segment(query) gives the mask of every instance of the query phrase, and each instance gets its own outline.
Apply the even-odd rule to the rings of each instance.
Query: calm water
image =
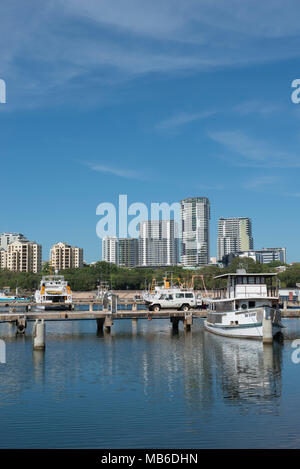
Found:
[[[293,363],[290,357],[293,351],[291,339],[267,347],[255,341],[222,338],[203,331],[203,320],[195,320],[191,333],[180,330],[178,335],[173,335],[168,321],[139,321],[137,330],[133,330],[130,320],[116,321],[111,333],[97,338],[95,321],[64,323],[47,323],[47,352],[33,352],[30,327],[26,337],[14,338],[14,330],[7,325],[0,325],[0,337],[7,342],[7,364],[0,367],[0,448],[118,448],[137,448],[141,447],[164,448],[188,447],[201,448],[272,448],[285,447],[300,448],[300,366]],[[300,338],[300,320],[285,320],[289,337]]]

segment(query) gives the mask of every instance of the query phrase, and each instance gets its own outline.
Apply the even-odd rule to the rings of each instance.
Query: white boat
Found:
[[[3,304],[9,304],[12,302],[28,302],[31,300],[28,298],[20,297],[16,295],[10,295],[10,291],[9,287],[6,288],[0,291],[0,303]]]
[[[235,273],[228,273],[215,277],[215,278],[226,282],[226,287],[219,290],[216,298],[211,299],[207,299],[208,307],[207,314],[207,318],[204,322],[205,329],[216,334],[229,337],[258,339],[262,339],[266,342],[271,342],[274,336],[282,331],[281,314],[278,305],[278,290],[277,281],[274,287],[272,278],[276,278],[277,273],[247,273],[244,269],[240,269]]]
[[[60,309],[64,310],[67,309],[71,309],[72,303],[72,293],[71,289],[64,277],[60,275],[50,275],[42,277],[40,285],[40,289],[35,291],[35,301],[39,309]]]

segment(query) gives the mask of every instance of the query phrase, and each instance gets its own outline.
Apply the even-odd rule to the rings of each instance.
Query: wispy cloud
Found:
[[[213,141],[221,145],[225,149],[220,156],[225,159],[230,163],[237,166],[243,166],[269,168],[300,168],[300,158],[297,154],[287,150],[280,150],[274,141],[271,143],[251,137],[239,130],[231,130],[229,131],[210,131],[208,134]]]
[[[268,175],[264,176],[259,176],[251,179],[243,183],[242,187],[248,190],[254,191],[258,191],[266,189],[269,190],[269,186],[271,185],[275,185],[279,180],[280,179],[276,176]]]
[[[278,0],[274,3],[257,0],[220,0],[216,3],[209,0],[151,0],[100,0],[54,0],[41,4],[40,0],[11,0],[0,4],[0,51],[1,77],[7,80],[10,94],[9,103],[15,102],[19,106],[55,103],[76,97],[76,102],[86,103],[103,99],[104,93],[95,93],[95,89],[112,86],[151,73],[168,75],[180,72],[203,71],[234,66],[243,66],[300,57],[300,43],[299,2],[295,0]],[[89,100],[89,93],[94,98]]]
[[[155,127],[156,130],[167,130],[174,129],[199,120],[204,119],[211,116],[216,113],[213,111],[205,111],[199,112],[194,113],[182,112],[174,115],[168,118],[157,123]]]
[[[138,171],[126,169],[118,168],[100,164],[88,162],[89,163],[86,163],[91,170],[105,174],[110,174],[119,177],[130,179],[135,179],[140,180],[145,178],[138,172]]]
[[[246,101],[239,104],[233,107],[233,111],[241,115],[258,114],[264,116],[272,114],[279,111],[280,109],[279,105],[276,103],[277,104],[271,103],[267,103],[256,100],[251,100],[253,101]]]

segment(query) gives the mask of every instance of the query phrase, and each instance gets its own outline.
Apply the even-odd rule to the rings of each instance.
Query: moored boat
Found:
[[[64,277],[60,275],[51,275],[42,277],[40,285],[40,289],[35,291],[35,300],[38,309],[49,310],[62,310],[71,309],[72,305],[72,293],[71,289]]]
[[[265,342],[272,342],[274,336],[282,331],[281,315],[278,303],[278,286],[277,284],[276,273],[248,273],[243,269],[238,269],[236,273],[227,273],[214,278],[227,284],[218,290],[215,298],[207,299],[208,305],[207,318],[204,322],[205,329],[216,334],[229,337],[242,338],[261,339]],[[276,280],[275,286],[273,282],[274,277]]]
[[[0,304],[7,306],[13,302],[29,302],[30,300],[29,298],[21,297],[16,294],[17,295],[10,295],[10,291],[9,287],[6,288],[0,291]]]

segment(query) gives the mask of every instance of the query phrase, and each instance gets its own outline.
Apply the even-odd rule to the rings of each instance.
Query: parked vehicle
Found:
[[[149,305],[149,311],[159,311],[162,309],[175,309],[184,311],[188,311],[191,308],[195,308],[197,304],[197,300],[195,296],[194,292],[188,291],[177,291],[173,293],[167,293],[160,295],[160,297],[153,300]]]

